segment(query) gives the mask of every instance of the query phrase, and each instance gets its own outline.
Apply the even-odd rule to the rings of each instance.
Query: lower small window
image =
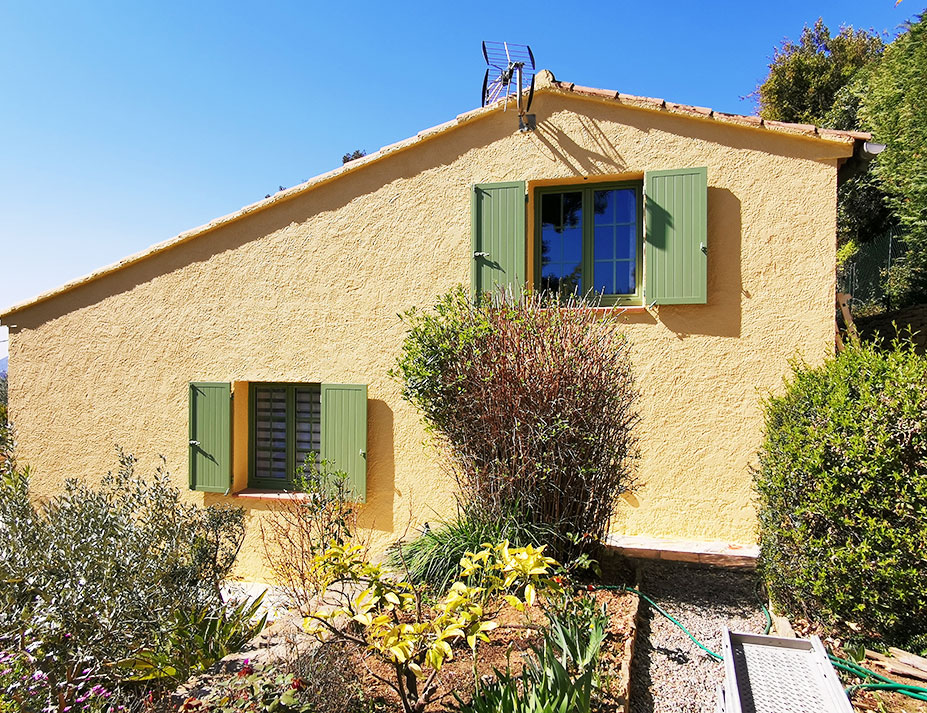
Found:
[[[250,390],[251,459],[249,477],[249,487],[272,489],[283,489],[291,485],[293,474],[310,453],[319,454],[321,447],[321,384],[263,383],[252,383]]]
[[[623,183],[543,189],[537,192],[536,236],[539,289],[565,297],[574,294],[597,293],[605,304],[640,301],[640,274],[642,246],[641,184]]]

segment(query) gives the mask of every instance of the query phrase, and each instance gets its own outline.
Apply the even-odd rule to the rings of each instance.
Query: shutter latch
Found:
[[[707,246],[704,242],[700,242],[700,249],[703,253],[707,255],[708,250]]]
[[[473,253],[473,257],[476,258],[488,258],[490,254],[487,252],[477,251]]]
[[[197,447],[201,445],[199,441],[195,440],[190,440],[189,443],[190,446],[197,446]]]

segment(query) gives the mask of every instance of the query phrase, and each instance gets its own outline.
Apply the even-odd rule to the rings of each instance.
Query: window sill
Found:
[[[297,499],[296,500],[307,498],[306,494],[297,492],[281,490],[271,490],[252,488],[246,488],[232,494],[232,497],[238,497],[248,499],[274,501]]]
[[[593,312],[600,315],[615,314],[645,314],[649,312],[648,307],[641,305],[615,305],[613,306],[588,308]],[[559,309],[584,309],[580,307],[571,308],[567,307],[562,307]]]

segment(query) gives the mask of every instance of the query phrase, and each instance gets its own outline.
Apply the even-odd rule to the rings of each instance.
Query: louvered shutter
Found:
[[[485,293],[496,293],[501,287],[518,298],[525,285],[526,253],[525,216],[526,209],[524,181],[475,185],[473,189],[471,211],[471,290],[475,300]]]
[[[329,469],[345,472],[348,477],[347,484],[357,502],[366,502],[367,434],[367,386],[352,384],[321,384],[321,459],[326,462]]]
[[[646,261],[645,302],[660,304],[707,304],[707,168],[695,168],[646,172],[645,178],[645,194],[646,206],[645,221]]]
[[[189,483],[192,490],[227,493],[231,487],[231,388],[229,383],[196,382],[189,384]]]
[[[292,470],[288,455],[289,431],[289,395],[286,385],[253,386],[253,453],[254,465],[251,485],[264,488],[282,489],[287,487]]]

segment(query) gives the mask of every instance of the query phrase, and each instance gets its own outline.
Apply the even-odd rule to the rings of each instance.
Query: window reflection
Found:
[[[584,291],[582,271],[583,235],[582,204],[582,191],[547,194],[541,196],[541,288],[563,296]]]

